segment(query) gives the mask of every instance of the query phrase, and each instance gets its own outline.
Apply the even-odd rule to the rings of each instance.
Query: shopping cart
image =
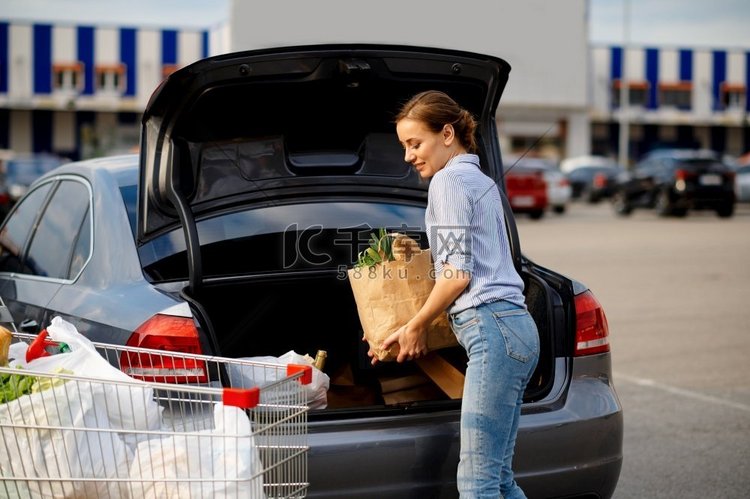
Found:
[[[303,498],[307,490],[307,401],[304,386],[312,381],[311,365],[287,365],[98,343],[92,343],[121,377],[115,380],[81,375],[64,368],[55,372],[26,369],[0,368],[0,376],[17,376],[33,392],[0,404],[0,453],[8,456],[0,460],[0,496],[7,497],[238,497]],[[49,355],[48,349],[61,347],[43,336],[13,332],[14,342],[28,343],[27,358]],[[45,361],[54,362],[54,355]]]

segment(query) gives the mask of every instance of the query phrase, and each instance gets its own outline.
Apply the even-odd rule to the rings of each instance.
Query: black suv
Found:
[[[715,152],[703,150],[666,149],[651,152],[642,158],[635,166],[631,172],[624,172],[620,176],[612,198],[615,211],[621,215],[629,215],[635,207],[653,208],[662,216],[685,216],[690,209],[700,210],[704,209],[715,210],[720,217],[726,218],[733,216],[735,204],[734,174]]]

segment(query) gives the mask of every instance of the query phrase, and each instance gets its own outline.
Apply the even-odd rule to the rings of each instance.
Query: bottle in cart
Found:
[[[313,363],[314,367],[321,371],[323,370],[327,356],[327,351],[323,350],[318,350]]]

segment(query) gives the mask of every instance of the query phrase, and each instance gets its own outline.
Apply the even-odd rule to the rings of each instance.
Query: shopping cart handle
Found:
[[[308,365],[294,364],[287,364],[287,376],[291,376],[297,373],[302,372],[302,374],[299,380],[302,385],[307,385],[312,383],[312,366]]]
[[[30,362],[35,359],[50,356],[50,353],[46,351],[46,346],[57,344],[47,340],[48,333],[46,329],[43,329],[37,336],[29,346],[26,352],[26,363]]]
[[[249,389],[229,388],[223,388],[222,400],[223,404],[228,406],[232,406],[244,409],[249,409],[254,408],[258,405],[260,396],[260,390],[257,386]]]

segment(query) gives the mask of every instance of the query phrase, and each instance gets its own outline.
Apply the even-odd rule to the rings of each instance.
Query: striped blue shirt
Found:
[[[503,300],[525,307],[523,293],[524,285],[513,264],[500,195],[497,185],[479,169],[479,157],[472,154],[463,154],[452,158],[447,165],[432,177],[429,188],[425,222],[437,278],[441,275],[446,261],[457,269],[471,272],[470,284],[448,309],[451,314],[494,301]]]

